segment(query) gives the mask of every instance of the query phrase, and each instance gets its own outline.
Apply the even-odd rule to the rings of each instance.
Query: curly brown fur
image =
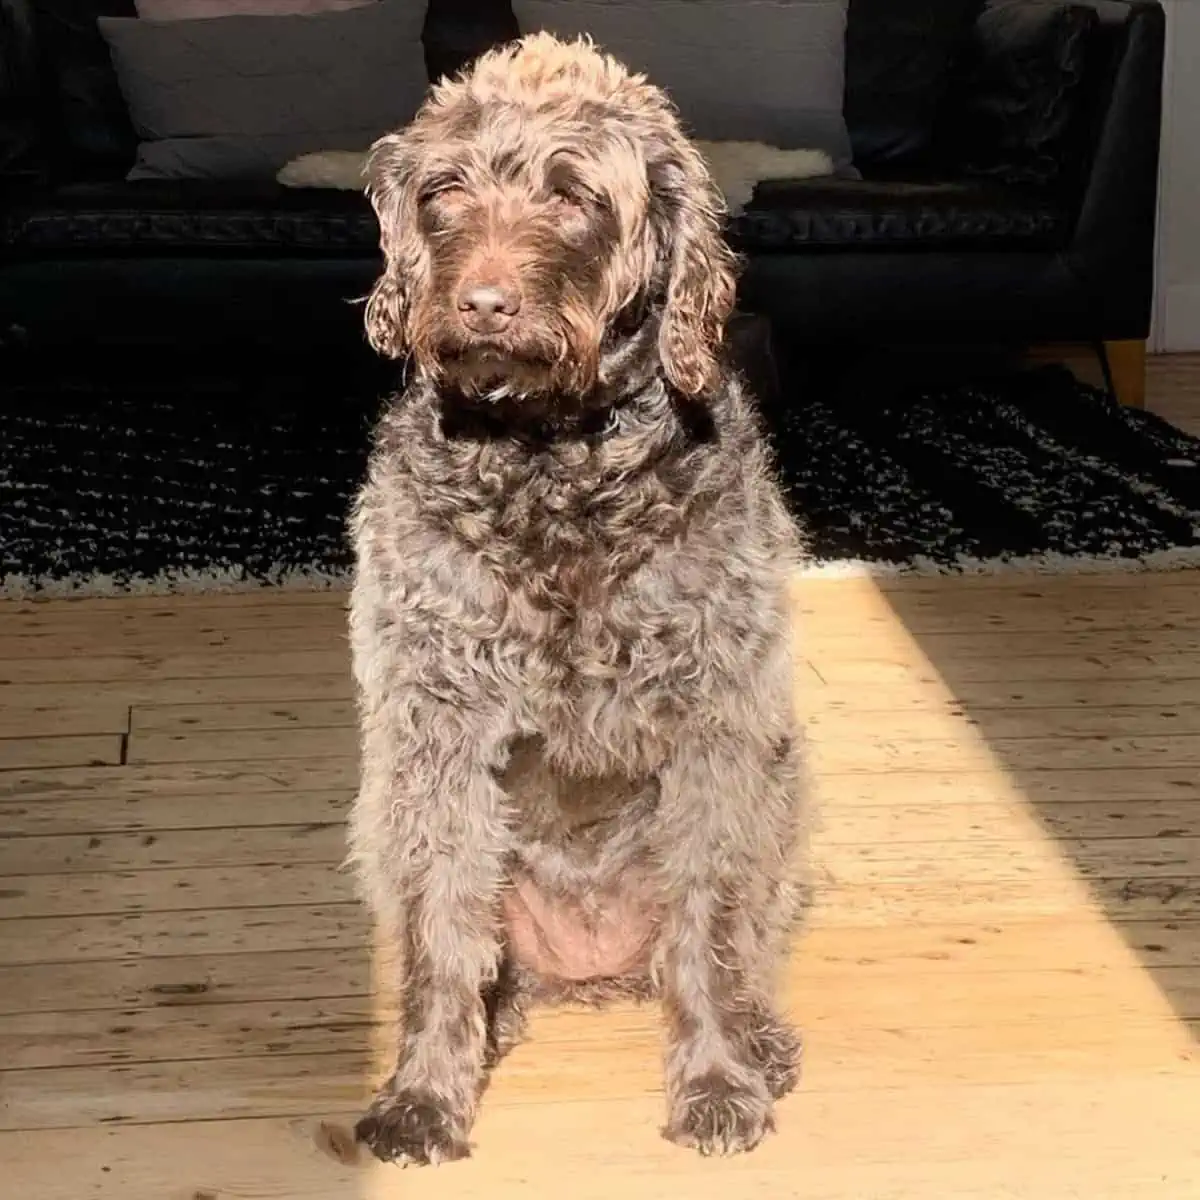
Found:
[[[751,1149],[773,1125],[772,1102],[795,1083],[799,1043],[773,1007],[774,981],[796,905],[790,872],[801,828],[799,737],[794,727],[787,585],[800,550],[762,442],[753,405],[721,345],[734,294],[734,260],[720,238],[720,198],[662,93],[589,47],[539,35],[487,55],[464,77],[438,87],[410,128],[376,145],[369,187],[381,221],[386,267],[367,309],[369,337],[383,353],[413,355],[413,379],[384,415],[351,526],[358,557],[350,620],[361,719],[362,777],[351,825],[351,852],[368,902],[401,951],[398,1065],[357,1131],[379,1157],[405,1164],[463,1157],[487,1069],[519,1038],[528,1002],[658,994],[666,1016],[667,1137],[710,1154]],[[497,322],[460,301],[474,287],[521,294]]]

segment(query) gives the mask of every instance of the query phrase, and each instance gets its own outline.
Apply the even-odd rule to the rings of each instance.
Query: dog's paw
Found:
[[[774,1121],[771,1100],[765,1087],[755,1088],[712,1072],[692,1081],[673,1106],[664,1135],[670,1142],[695,1149],[703,1155],[729,1155],[753,1150],[766,1134],[774,1130]]]
[[[400,1165],[434,1165],[466,1158],[470,1152],[462,1122],[458,1120],[432,1097],[409,1091],[392,1092],[384,1091],[378,1095],[355,1129],[356,1140],[366,1145],[379,1160]]]
[[[802,1041],[799,1034],[774,1014],[765,1014],[760,1023],[747,1031],[746,1044],[754,1062],[763,1072],[770,1095],[777,1100],[794,1090],[800,1076],[802,1055]]]

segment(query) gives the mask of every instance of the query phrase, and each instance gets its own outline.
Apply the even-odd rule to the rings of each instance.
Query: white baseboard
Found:
[[[1162,352],[1171,353],[1200,351],[1200,284],[1172,285],[1164,289],[1161,299],[1159,348]]]

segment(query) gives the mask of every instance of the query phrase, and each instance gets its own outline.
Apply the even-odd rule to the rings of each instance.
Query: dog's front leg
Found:
[[[665,1137],[706,1154],[727,1154],[752,1149],[773,1126],[773,1099],[791,1089],[798,1071],[799,1039],[776,1014],[772,997],[775,971],[788,919],[789,875],[796,836],[799,785],[791,739],[710,727],[683,738],[661,778],[661,859],[667,908],[656,959],[667,1024],[666,1079],[668,1110]]]
[[[400,1046],[396,1068],[355,1131],[380,1159],[405,1164],[433,1164],[465,1157],[483,1077],[487,1044],[483,989],[496,978],[500,955],[498,912],[507,848],[506,801],[494,775],[500,742],[495,722],[486,723],[449,705],[392,695],[364,720],[362,783],[351,822],[352,853],[381,928],[396,943],[400,1018]]]

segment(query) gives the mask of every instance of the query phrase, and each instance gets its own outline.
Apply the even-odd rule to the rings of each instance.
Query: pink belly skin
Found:
[[[544,895],[530,880],[522,879],[503,898],[504,921],[510,947],[517,961],[540,976],[576,982],[641,973],[647,969],[658,915],[642,895],[617,893],[606,898],[597,909],[585,911],[577,902]]]

